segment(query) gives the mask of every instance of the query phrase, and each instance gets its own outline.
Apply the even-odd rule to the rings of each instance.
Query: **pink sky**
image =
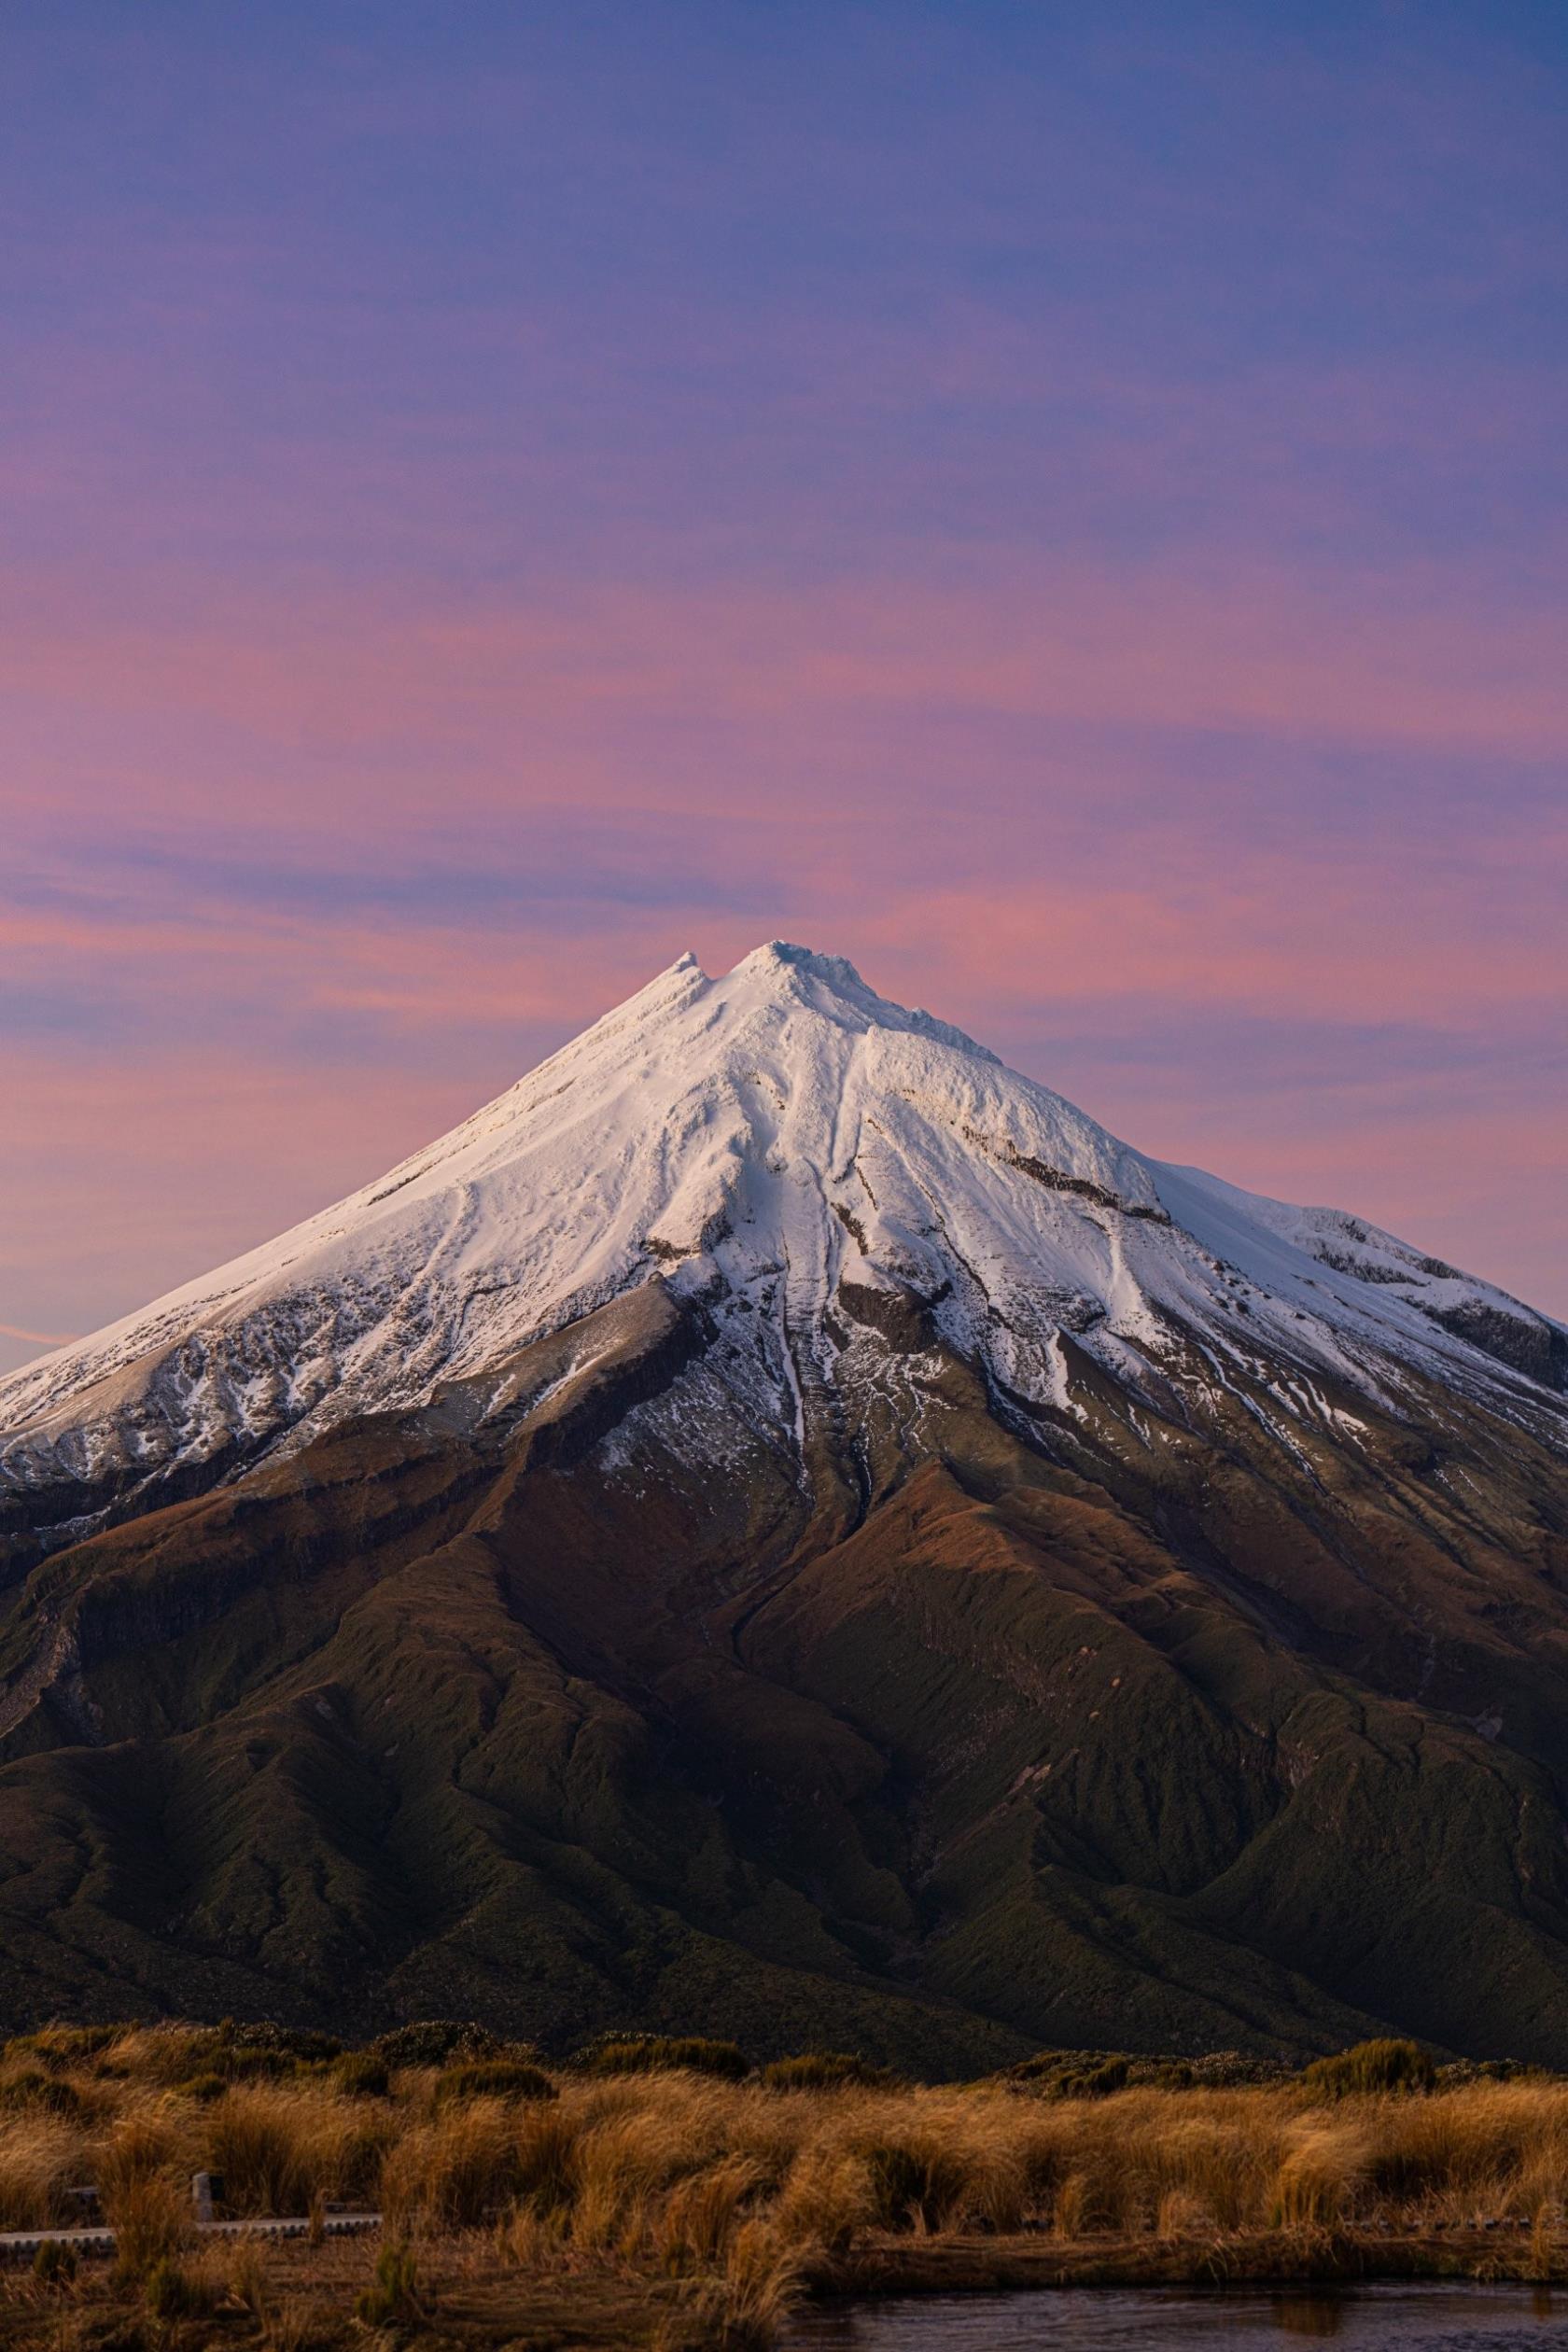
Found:
[[[473,8],[441,30],[419,12],[279,7],[267,34],[156,1],[112,34],[84,8],[0,32],[0,69],[28,112],[0,177],[9,213],[0,551],[0,1367],[108,1319],[371,1178],[690,947],[711,971],[775,934],[851,956],[878,987],[952,1017],[1140,1146],[1280,1195],[1348,1207],[1568,1315],[1564,462],[1568,65],[1560,19],[1518,0],[1487,14],[1435,5],[1421,36],[1393,11],[1050,8],[745,12]]]

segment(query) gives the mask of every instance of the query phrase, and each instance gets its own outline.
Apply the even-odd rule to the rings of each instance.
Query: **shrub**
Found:
[[[1281,2087],[1295,2071],[1286,2062],[1232,2051],[1221,2051],[1183,2062],[1193,2084],[1211,2088],[1266,2087]]]
[[[762,2069],[761,2079],[763,2089],[780,2092],[799,2092],[854,2087],[887,2089],[894,2087],[897,2079],[890,2069],[875,2065],[857,2054],[827,2051],[810,2051],[771,2062]]]
[[[1053,2051],[1041,2052],[1011,2068],[1004,2079],[1009,2088],[1026,2090],[1041,2097],[1052,2099],[1102,2098],[1127,2087],[1136,2063],[1124,2053],[1095,2051]]]
[[[370,2048],[389,2068],[444,2066],[457,2060],[475,2060],[503,2055],[503,2046],[495,2036],[471,2021],[431,2020],[409,2023],[380,2036]]]
[[[1134,2060],[1128,2061],[1127,2086],[1169,2091],[1184,2090],[1194,2086],[1197,2079],[1190,2063],[1177,2059]]]
[[[1440,2091],[1465,2088],[1483,2082],[1512,2082],[1533,2079],[1544,2082],[1552,2079],[1546,2070],[1532,2067],[1524,2062],[1509,2059],[1463,2060],[1447,2063],[1436,2068],[1435,2087]]]
[[[273,2080],[297,2073],[301,2063],[295,2055],[266,2044],[240,2045],[228,2034],[204,2031],[165,2037],[154,2058],[152,2070],[175,2088],[183,2089],[192,2081],[207,2081],[215,2078],[225,2083]]]
[[[343,2054],[344,2046],[340,2038],[315,2030],[287,2027],[263,2021],[235,2025],[231,2022],[222,2029],[223,2037],[237,2054],[262,2051],[303,2065],[330,2062]]]
[[[484,2097],[550,2101],[556,2097],[555,2088],[547,2076],[535,2065],[504,2058],[469,2062],[447,2068],[438,2079],[435,2094],[440,2105]]]
[[[379,2251],[372,2284],[357,2299],[357,2317],[367,2326],[378,2328],[416,2321],[425,2315],[419,2293],[415,2260],[409,2246],[395,2242],[385,2245]]]
[[[579,2063],[589,2074],[609,2075],[682,2070],[709,2075],[732,2081],[742,2079],[749,2070],[747,2058],[733,2042],[698,2037],[677,2037],[648,2035],[607,2036],[580,2053]]]
[[[391,2086],[389,2069],[385,2060],[371,2051],[348,2052],[336,2060],[331,2068],[331,2079],[338,2091],[349,2097],[385,2097]]]
[[[1416,2041],[1384,2037],[1365,2041],[1344,2051],[1316,2060],[1302,2072],[1302,2086],[1315,2096],[1337,2099],[1348,2096],[1431,2092],[1435,2082],[1436,2071],[1432,2056]]]

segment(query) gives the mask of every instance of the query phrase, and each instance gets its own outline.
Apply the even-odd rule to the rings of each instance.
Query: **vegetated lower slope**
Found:
[[[706,2027],[765,2052],[825,2039],[934,2071],[973,2071],[1041,2044],[1312,2051],[1392,2026],[1457,2051],[1568,2059],[1568,1445],[1559,1326],[1352,1218],[1286,1209],[1145,1160],[942,1025],[883,1004],[843,965],[769,949],[717,983],[684,962],[454,1138],[273,1249],[2,1387],[0,1649],[0,2010],[14,2024],[49,2013],[263,2013],[364,2031],[418,2013],[472,2014],[558,2048],[610,2023]]]

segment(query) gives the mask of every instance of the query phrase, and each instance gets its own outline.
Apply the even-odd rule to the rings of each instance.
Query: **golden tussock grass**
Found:
[[[234,2248],[220,2287],[202,2288],[190,2248],[190,2174],[219,2173],[236,2215],[320,2214],[329,2200],[374,2206],[420,2275],[462,2246],[464,2264],[531,2292],[556,2282],[609,2280],[675,2299],[671,2340],[763,2345],[802,2291],[849,2273],[861,2251],[1017,2245],[1139,2247],[1173,2268],[1267,2236],[1297,2248],[1304,2271],[1351,2232],[1381,2245],[1489,2223],[1511,2230],[1515,2275],[1556,2276],[1568,2257],[1568,2084],[1546,2078],[1373,2091],[1297,2081],[1256,2088],[1124,2088],[1096,2096],[1043,2096],[1003,2081],[934,2089],[855,2079],[847,2068],[786,2069],[772,2083],[651,2066],[615,2073],[552,2069],[549,2097],[476,2065],[462,2084],[428,2066],[373,2075],[326,2058],[271,2079],[225,2079],[197,2098],[188,2089],[207,2051],[201,2037],[142,2028],[80,2051],[66,2044],[6,2056],[0,2070],[37,2065],[74,2093],[68,2105],[0,2104],[0,2227],[54,2228],[74,2218],[68,2190],[94,2183],[121,2238],[120,2269],[174,2305],[186,2289],[283,2347],[308,2334],[301,2303],[285,2309],[264,2283],[269,2255]]]
[[[241,2214],[304,2214],[316,2197],[363,2203],[378,2192],[386,2152],[399,2129],[391,2112],[368,2111],[362,2100],[325,2083],[237,2085],[203,2113],[188,2135],[200,2146],[203,2167],[222,2175],[228,2205]]]
[[[77,2125],[47,2113],[27,2112],[0,2117],[0,2229],[25,2229],[60,2222],[67,2215],[65,2190],[86,2178],[86,2135]]]

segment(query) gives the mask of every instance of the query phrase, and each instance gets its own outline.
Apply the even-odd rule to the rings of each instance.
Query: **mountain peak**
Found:
[[[875,997],[853,963],[844,957],[822,954],[800,945],[776,939],[755,947],[735,968],[732,977],[746,973],[766,978],[775,975],[799,974],[828,987],[857,996]]]
[[[964,1031],[918,1007],[910,1008],[878,993],[847,958],[820,952],[791,942],[773,940],[757,946],[714,986],[746,994],[754,989],[766,997],[797,1002],[848,1027],[917,1034],[972,1057],[1001,1066],[995,1055]]]
[[[1387,1399],[1406,1365],[1473,1387],[1523,1376],[1539,1400],[1568,1386],[1568,1338],[1546,1319],[1356,1220],[1283,1207],[1151,1160],[947,1024],[877,995],[847,959],[776,939],[712,979],[687,955],[473,1117],[376,1182],[263,1247],[0,1384],[0,1490],[145,1478],[299,1443],[354,1414],[417,1409],[449,1383],[499,1380],[518,1351],[655,1282],[724,1343],[757,1413],[802,1436],[805,1394],[878,1375],[846,1330],[872,1299],[906,1301],[932,1346],[979,1366],[1020,1412],[1071,1411],[1064,1336],[1132,1394],[1210,1360],[1220,1381],[1241,1338],[1284,1380],[1330,1378]]]
[[[299,2002],[414,2003],[437,1981],[533,2034],[567,2014],[612,2024],[658,1953],[667,2003],[738,1988],[715,2030],[783,1986],[780,2034],[848,2042],[883,1999],[933,1995],[987,2047],[1001,2017],[1043,2038],[1198,2048],[1244,2031],[1295,2047],[1408,2028],[1452,2046],[1506,2047],[1510,2015],[1557,2064],[1568,1969],[1568,1878],[1545,1732],[1565,1716],[1561,1497],[1568,1444],[1568,1333],[1357,1217],[1273,1203],[1154,1161],[945,1025],[878,996],[846,959],[772,941],[712,979],[687,955],[448,1135],[264,1248],[0,1384],[0,1940],[21,1953],[12,2006],[79,1997],[82,1951],[139,2006]]]

